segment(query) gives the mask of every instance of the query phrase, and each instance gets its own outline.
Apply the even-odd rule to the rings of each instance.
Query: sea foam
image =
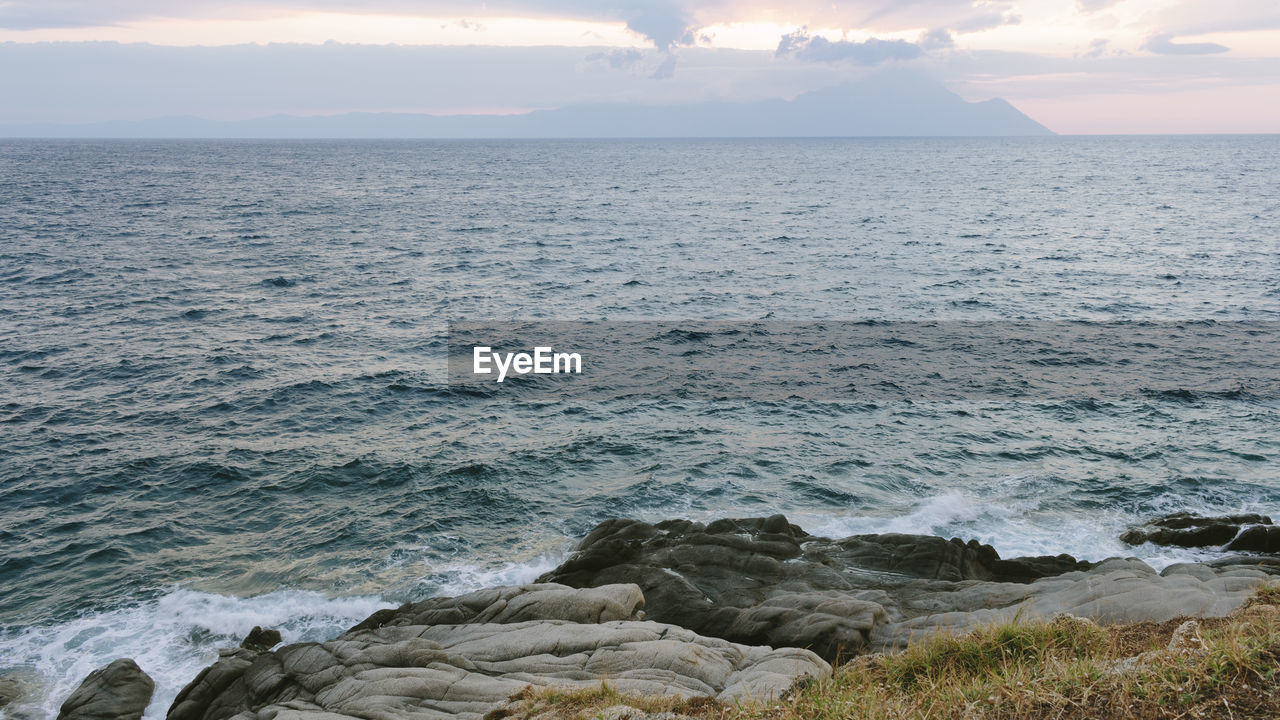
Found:
[[[34,626],[0,636],[0,656],[5,670],[15,670],[35,676],[39,683],[32,695],[0,711],[1,719],[56,717],[60,705],[89,672],[117,658],[130,657],[156,682],[156,690],[145,717],[149,720],[163,718],[178,691],[217,657],[217,648],[235,646],[256,625],[279,629],[285,642],[326,640],[390,603],[369,596],[332,598],[312,591],[282,590],[246,599],[177,588],[153,600],[104,612],[88,613],[68,621]]]

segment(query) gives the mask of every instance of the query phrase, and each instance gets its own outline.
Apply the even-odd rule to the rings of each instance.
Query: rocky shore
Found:
[[[728,519],[707,524],[678,520],[653,524],[615,518],[592,530],[569,559],[531,585],[488,589],[454,598],[436,598],[379,611],[331,641],[278,646],[279,634],[258,629],[238,648],[226,650],[179,694],[166,716],[171,720],[420,720],[503,718],[512,696],[533,690],[610,688],[619,693],[649,697],[708,698],[727,704],[778,699],[800,681],[827,678],[834,666],[867,653],[895,652],[924,640],[1000,624],[1072,617],[1107,625],[1222,617],[1240,609],[1261,586],[1280,578],[1280,558],[1266,553],[1278,531],[1265,516],[1211,518],[1171,515],[1125,533],[1126,542],[1200,542],[1225,551],[1213,562],[1176,564],[1158,572],[1134,557],[1086,563],[1065,555],[1003,559],[989,545],[931,536],[883,534],[832,539],[814,536],[777,515],[768,518]],[[96,672],[64,703],[60,720],[139,718],[151,695],[151,681],[130,660],[120,660]],[[1259,552],[1237,555],[1226,549],[1243,540]]]

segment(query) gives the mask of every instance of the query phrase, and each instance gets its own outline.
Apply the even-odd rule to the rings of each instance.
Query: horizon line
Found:
[[[1142,133],[1053,133],[1037,135],[997,134],[989,135],[838,135],[714,136],[710,135],[666,136],[477,136],[473,137],[423,136],[211,136],[137,136],[7,135],[0,133],[0,141],[18,140],[113,141],[323,141],[419,141],[442,142],[502,141],[525,142],[560,141],[576,142],[607,141],[730,140],[771,140],[908,139],[1016,139],[1043,140],[1052,138],[1159,137],[1261,137],[1280,136],[1280,130],[1269,132],[1220,132]],[[138,121],[105,121],[110,122],[142,122]]]

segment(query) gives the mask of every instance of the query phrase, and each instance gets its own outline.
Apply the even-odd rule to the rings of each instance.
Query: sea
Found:
[[[1123,528],[1167,512],[1280,512],[1280,401],[1262,388],[1202,393],[1197,387],[1128,393],[1115,382],[1060,395],[890,396],[701,394],[695,377],[679,389],[575,397],[460,388],[449,380],[448,345],[453,322],[721,323],[769,330],[795,323],[867,323],[909,345],[917,328],[1136,327],[1152,332],[1248,327],[1261,334],[1280,320],[1280,136],[579,141],[0,141],[0,673],[26,689],[0,718],[48,718],[90,669],[130,656],[158,682],[147,718],[161,718],[180,687],[256,625],[280,629],[287,641],[325,640],[382,606],[531,579],[556,566],[595,524],[609,517],[714,519],[783,513],[814,535],[909,532],[980,539],[1006,556],[1067,553],[1089,560],[1131,554],[1158,567],[1215,553],[1120,544]],[[1083,354],[1081,372],[1105,375],[1106,360]]]

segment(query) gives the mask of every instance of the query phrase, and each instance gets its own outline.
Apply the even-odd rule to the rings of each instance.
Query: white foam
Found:
[[[486,566],[463,562],[428,564],[427,569],[430,577],[438,580],[434,583],[438,595],[447,596],[459,595],[490,587],[530,584],[541,575],[552,570],[564,561],[570,552],[566,550],[557,552],[547,552],[523,562],[510,562],[495,566]]]
[[[55,717],[62,701],[93,670],[117,658],[130,657],[156,682],[156,690],[145,717],[152,720],[163,718],[176,693],[217,657],[216,649],[236,645],[256,625],[278,629],[286,642],[326,640],[388,604],[377,597],[329,597],[311,591],[283,590],[249,598],[238,598],[178,588],[154,600],[105,612],[88,614],[62,623],[34,626],[0,638],[0,666],[24,668],[43,682],[37,694],[0,711],[0,718]]]
[[[37,695],[0,710],[0,720],[56,717],[59,705],[89,672],[117,658],[130,657],[156,682],[156,692],[144,718],[155,720],[163,718],[177,693],[217,657],[217,649],[236,646],[255,625],[279,630],[285,642],[329,640],[378,609],[397,604],[372,595],[331,597],[312,591],[282,590],[254,597],[243,598],[176,588],[156,599],[105,612],[90,613],[66,622],[34,626],[0,636],[0,669],[16,669],[41,681]],[[427,577],[421,579],[437,595],[457,595],[492,586],[526,584],[559,565],[570,553],[568,538],[562,538],[555,549],[530,557],[527,561],[488,565],[460,561],[426,565]]]
[[[953,490],[927,499],[906,514],[885,517],[867,516],[855,516],[815,517],[810,521],[812,529],[802,521],[800,525],[812,534],[836,538],[860,534],[882,533],[941,534],[947,528],[957,524],[976,520],[981,514],[981,509],[972,497],[958,490]]]
[[[996,479],[984,495],[953,489],[928,498],[894,515],[860,515],[844,513],[794,513],[791,519],[812,534],[836,538],[859,534],[882,533],[929,534],[975,540],[992,546],[1004,557],[1069,554],[1081,560],[1097,561],[1111,557],[1138,557],[1158,570],[1178,562],[1201,562],[1222,556],[1221,550],[1203,550],[1149,545],[1129,546],[1118,539],[1126,528],[1150,520],[1151,513],[1136,515],[1119,508],[1071,512],[1041,508],[1048,494],[1041,486],[1047,479],[1034,474],[1019,474]],[[1224,508],[1196,507],[1185,498],[1170,501],[1175,507],[1209,515],[1224,513]]]

